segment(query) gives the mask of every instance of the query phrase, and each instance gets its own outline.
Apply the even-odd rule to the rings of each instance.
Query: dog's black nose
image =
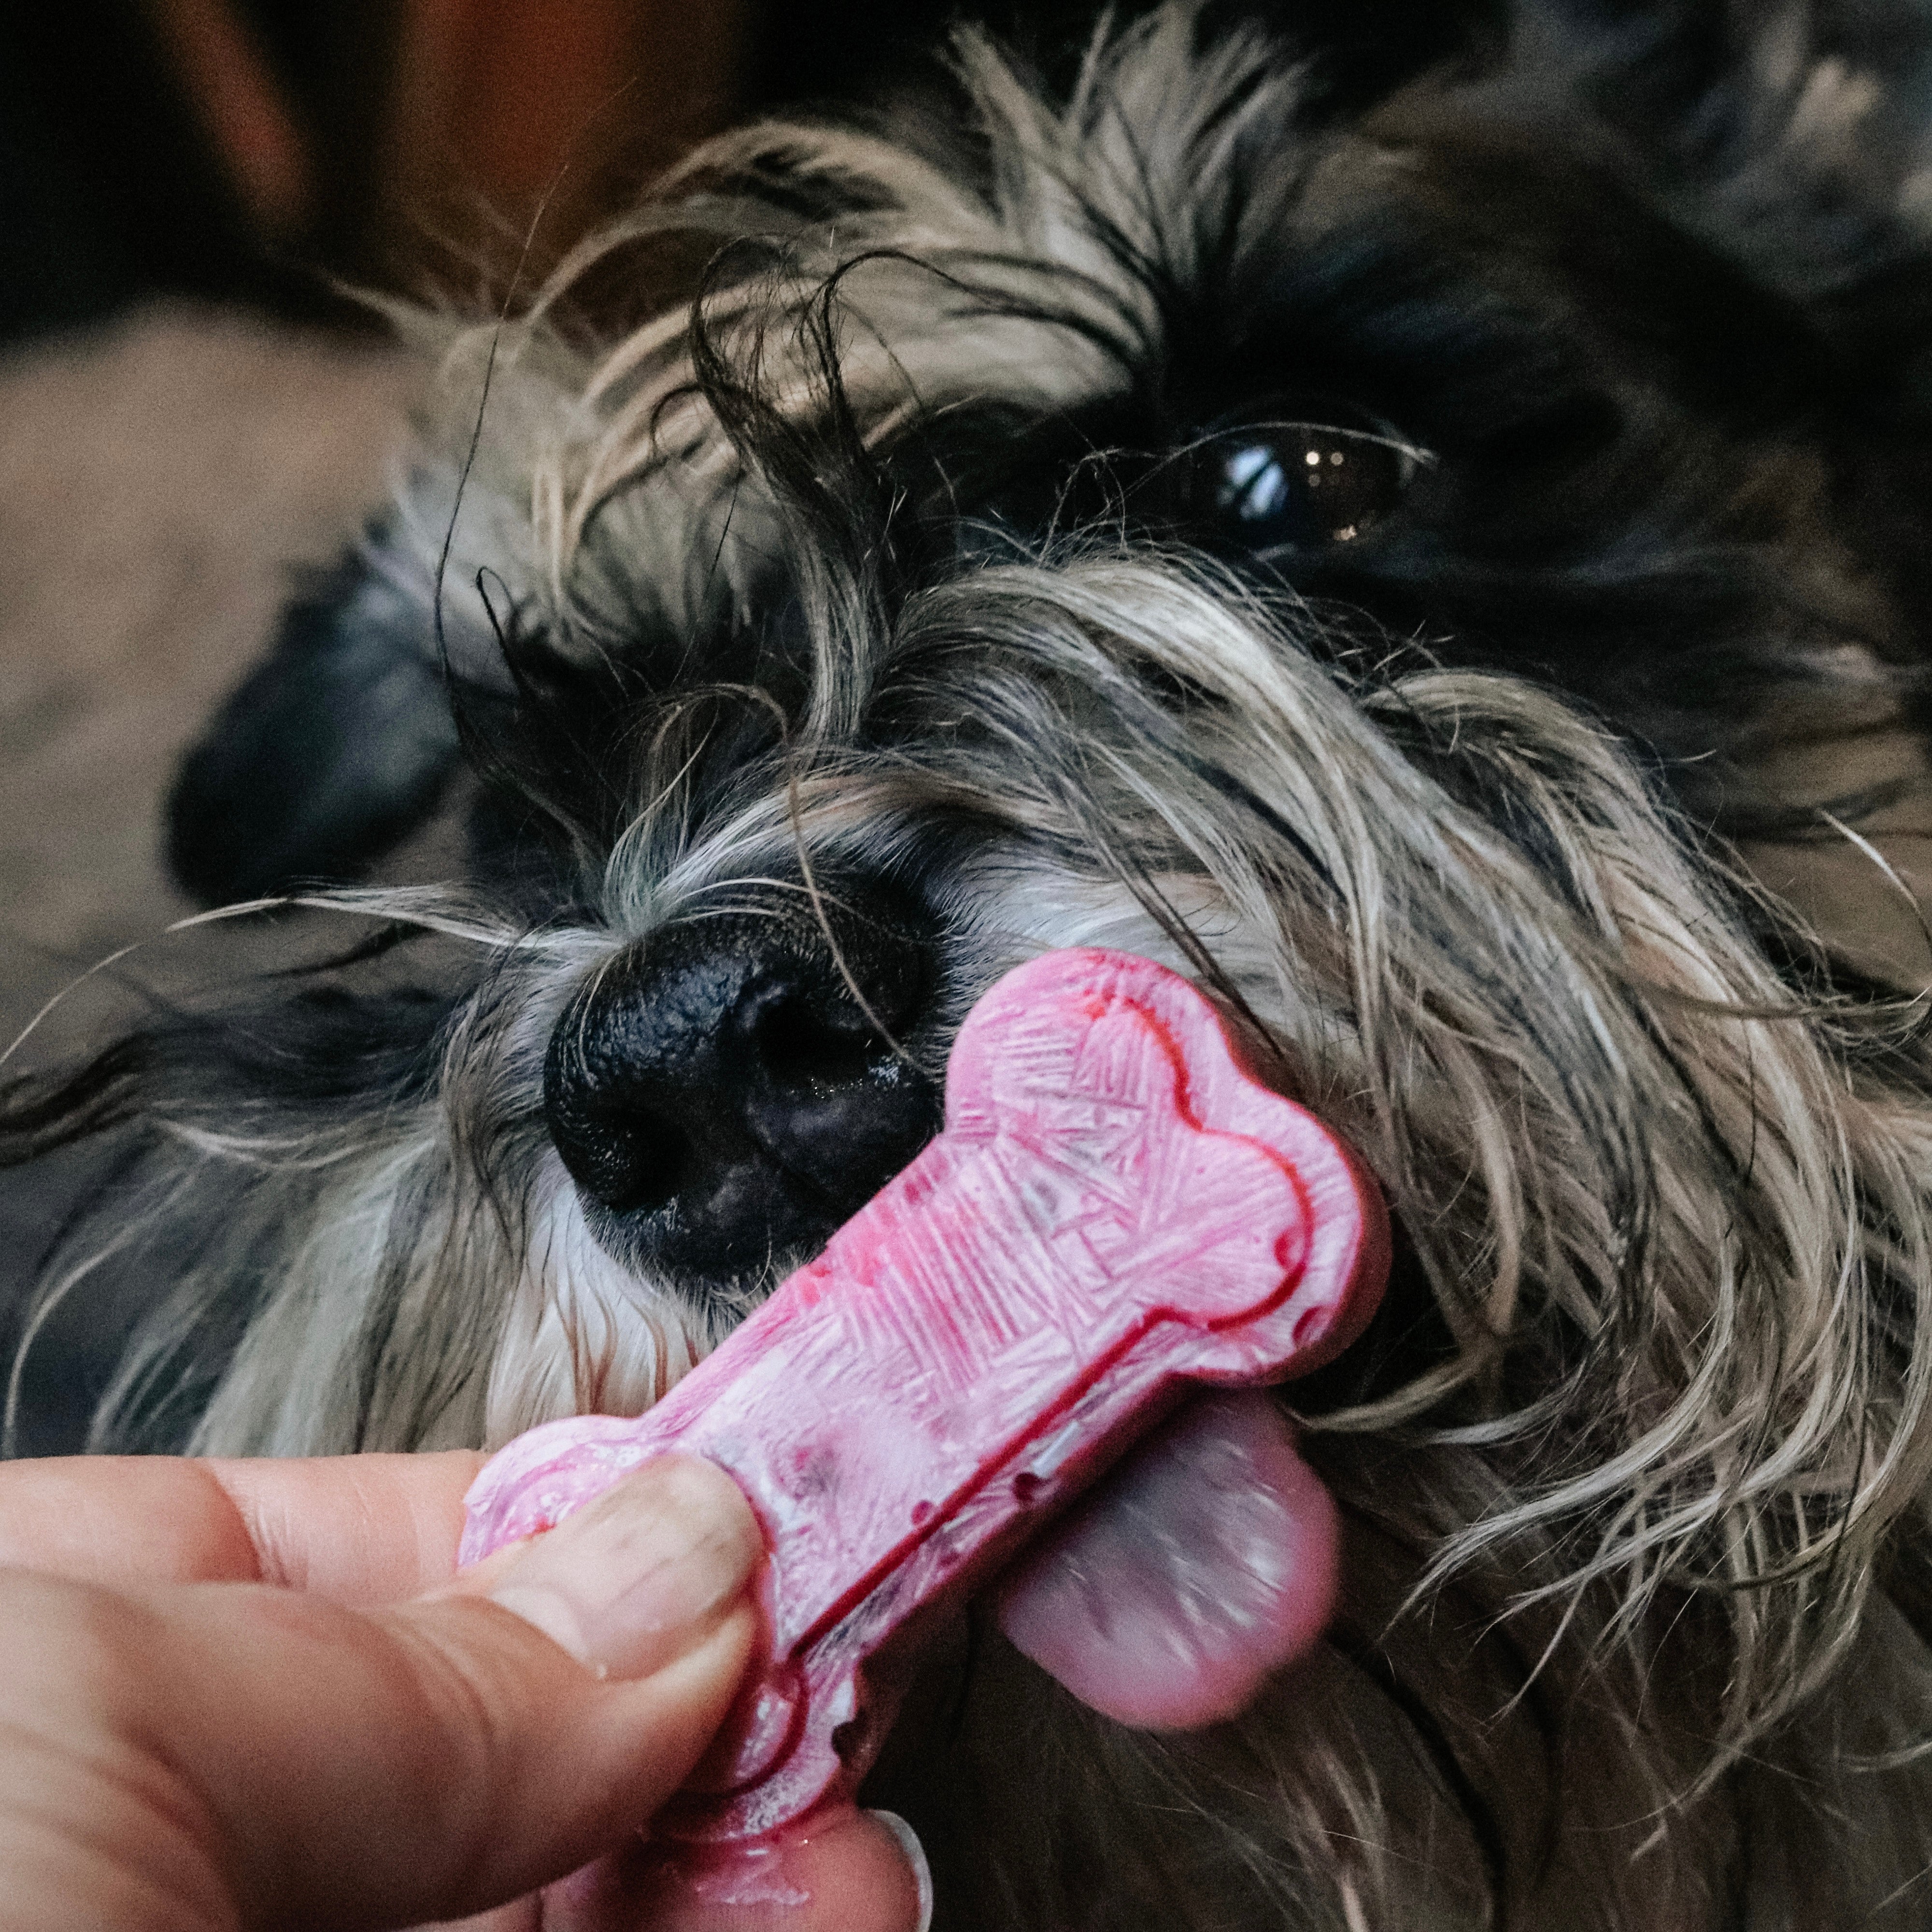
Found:
[[[814,1251],[938,1130],[941,1094],[906,1052],[931,1013],[938,970],[932,932],[922,920],[872,890],[827,885],[816,910],[804,894],[769,892],[658,931],[606,964],[572,999],[551,1036],[544,1074],[549,1130],[601,1240],[616,1251],[703,1287]]]

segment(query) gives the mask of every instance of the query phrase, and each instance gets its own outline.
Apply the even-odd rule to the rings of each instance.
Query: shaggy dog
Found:
[[[1285,1396],[1346,1523],[1343,1615],[1319,1650],[1233,1724],[1155,1738],[1084,1712],[972,1617],[909,1710],[868,1793],[911,1818],[933,1856],[941,1927],[1822,1928],[1932,1918],[1932,1068],[1917,1004],[1845,973],[1731,862],[1718,836],[1830,835],[1858,866],[1858,796],[1813,809],[1783,787],[1790,748],[1831,732],[1916,728],[1928,620],[1927,25],[1904,4],[1594,10],[1548,0],[1501,20],[1438,8],[1414,58],[1178,4],[1104,27],[1071,74],[1038,76],[968,34],[945,82],[862,124],[758,125],[711,146],[496,325],[409,319],[445,347],[442,413],[370,542],[310,596],[185,774],[175,803],[178,862],[211,895],[339,869],[398,837],[467,766],[474,864],[460,885],[311,894],[357,930],[332,961],[211,992],[73,1070],[16,1082],[0,1128],[14,1158],[100,1136],[116,1165],[48,1264],[40,1310],[142,1283],[149,1310],[99,1413],[98,1443],[273,1454],[499,1442],[544,1418],[650,1403],[932,1132],[947,1042],[977,992],[1037,948],[1104,943],[1178,964],[1265,1035],[1281,1084],[1353,1141],[1383,1184],[1400,1232],[1390,1294],[1366,1339]]]

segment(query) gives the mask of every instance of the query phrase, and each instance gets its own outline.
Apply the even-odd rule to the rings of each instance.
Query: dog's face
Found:
[[[498,1441],[551,1414],[647,1404],[935,1131],[947,1043],[976,993],[1031,950],[1099,942],[1160,957],[1214,987],[1289,1090],[1354,1141],[1384,1184],[1400,1231],[1395,1283],[1365,1340],[1287,1397],[1349,1526],[1343,1620],[1318,1658],[1237,1726],[1156,1744],[1056,1703],[989,1637],[941,1658],[880,1773],[932,1844],[958,1924],[1822,1924],[1873,1907],[1924,1859],[1902,1805],[1856,1848],[1773,1775],[1745,1775],[1747,1747],[1846,1803],[1844,1765],[1910,1732],[1923,1659],[1892,1604],[1913,1574],[1928,1380],[1926,1068],[1910,1012],[1842,1000],[1774,910],[1694,854],[1660,795],[1739,832],[1786,824],[1783,750],[1824,730],[1912,729],[1924,641],[1929,439],[1916,401],[1926,263],[1906,19],[1775,17],[1751,34],[1528,13],[1462,64],[1360,96],[1310,50],[1172,9],[1096,44],[1069,98],[1039,93],[975,42],[946,105],[887,130],[760,130],[724,142],[572,264],[531,320],[460,337],[446,365],[447,420],[378,538],[309,603],[184,780],[175,831],[189,876],[238,887],[373,850],[428,809],[459,739],[482,784],[463,887],[333,896],[380,923],[347,959],[222,998],[10,1103],[15,1144],[118,1132],[130,1160],[51,1279],[62,1294],[140,1266],[172,1278],[107,1400],[104,1437],[277,1453]]]

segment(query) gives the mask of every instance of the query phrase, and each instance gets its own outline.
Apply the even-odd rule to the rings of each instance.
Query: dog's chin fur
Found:
[[[874,1781],[932,1853],[943,1926],[1811,1928],[1924,1922],[1932,1850],[1927,1463],[1932,1456],[1932,1069],[1916,1004],[1846,990],[1813,942],[1678,815],[1775,830],[1778,742],[1834,716],[1896,724],[1917,703],[1921,442],[1888,430],[1853,485],[1834,469],[1855,429],[1820,423],[1857,370],[1903,396],[1927,191],[1908,90],[1804,46],[1807,16],[1786,8],[1678,98],[1660,43],[1526,15],[1508,51],[1346,112],[1316,64],[1174,8],[1097,40],[1069,98],[1035,90],[983,41],[957,50],[960,126],[755,128],[700,153],[632,218],[580,250],[526,316],[446,338],[447,410],[381,532],[331,590],[325,620],[405,682],[452,669],[459,730],[492,793],[466,885],[312,894],[351,928],[342,958],[158,1018],[82,1069],[16,1083],[0,1126],[14,1157],[100,1136],[120,1159],[49,1264],[38,1318],[137,1276],[158,1286],[96,1422],[95,1444],[279,1454],[497,1443],[548,1417],[649,1404],[802,1256],[697,1285],[646,1268],[580,1200],[545,1130],[544,1060],[566,1001],[602,962],[668,926],[886,884],[936,924],[942,980],[906,1050],[931,1074],[976,993],[1038,948],[1102,943],[1175,964],[1264,1032],[1278,1080],[1362,1150],[1399,1224],[1396,1279],[1368,1338],[1286,1398],[1347,1524],[1344,1613],[1326,1642],[1238,1722],[1186,1738],[1136,1736],[1082,1712],[973,1619],[938,1653]],[[1351,371],[1402,448],[1409,497],[1346,548],[1243,560],[1142,512],[1144,480],[1225,408],[1213,372],[1256,355],[1256,317],[1289,344],[1270,396]],[[1020,514],[1007,487],[1053,436],[1106,482],[1102,514]],[[1697,277],[1737,307],[1730,344],[1694,337]],[[584,331],[639,289],[647,312],[596,350]],[[1574,224],[1601,218],[1620,312]]]

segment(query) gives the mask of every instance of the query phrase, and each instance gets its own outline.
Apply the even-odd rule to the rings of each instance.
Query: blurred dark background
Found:
[[[352,320],[331,279],[418,290],[518,246],[543,201],[535,266],[554,258],[586,225],[698,138],[761,108],[868,100],[935,39],[953,8],[943,0],[64,0],[0,10],[0,211],[9,245],[0,288],[0,340],[102,319],[144,296],[170,294],[242,302],[299,320]],[[1094,10],[1074,0],[1012,7],[1002,26],[1044,43],[1064,42],[1069,23]]]

